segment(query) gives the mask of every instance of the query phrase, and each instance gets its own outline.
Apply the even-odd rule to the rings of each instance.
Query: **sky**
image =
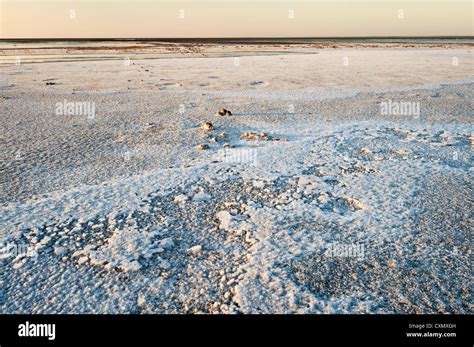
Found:
[[[285,0],[127,0],[0,0],[0,38],[129,38],[258,37],[356,37],[379,36],[473,36],[473,0]]]

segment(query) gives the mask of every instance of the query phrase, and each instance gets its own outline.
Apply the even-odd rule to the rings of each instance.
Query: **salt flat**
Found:
[[[472,165],[474,61],[472,47],[449,48],[317,49],[239,55],[226,52],[225,57],[201,57],[194,53],[183,58],[62,62],[0,66],[1,136],[0,188],[2,253],[0,313],[190,313],[194,312],[251,313],[473,313],[471,294]],[[95,113],[79,112],[58,115],[57,108],[72,103],[93,103]],[[232,111],[232,116],[214,115],[222,106]],[[381,111],[388,104],[408,107]],[[204,122],[211,122],[214,130],[201,129]],[[240,138],[243,133],[255,133],[254,139]],[[197,150],[199,144],[208,145],[208,150]]]

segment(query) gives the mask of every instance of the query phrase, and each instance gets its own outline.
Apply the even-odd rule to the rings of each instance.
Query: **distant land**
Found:
[[[110,38],[106,37],[102,38],[0,38],[0,41],[13,41],[30,42],[53,41],[147,41],[182,42],[195,42],[199,41],[212,42],[227,42],[231,43],[246,42],[276,41],[289,40],[290,42],[308,40],[318,40],[325,41],[338,40],[336,41],[345,40],[357,41],[360,40],[474,40],[474,36],[372,36],[364,37],[359,37],[215,37],[193,38],[117,38]]]

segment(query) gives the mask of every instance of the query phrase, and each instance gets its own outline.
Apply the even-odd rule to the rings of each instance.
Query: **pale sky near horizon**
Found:
[[[0,0],[0,38],[116,38],[237,37],[345,37],[368,36],[473,36],[473,0],[468,0],[273,0],[196,0],[192,1],[154,0],[47,0]]]

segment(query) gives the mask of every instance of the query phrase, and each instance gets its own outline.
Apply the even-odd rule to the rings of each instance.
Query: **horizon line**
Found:
[[[86,41],[122,41],[126,40],[135,41],[175,41],[198,40],[208,41],[217,40],[265,40],[272,39],[276,40],[289,39],[319,39],[323,40],[338,39],[474,39],[474,35],[464,35],[460,36],[450,35],[444,36],[342,36],[320,37],[303,37],[299,36],[277,37],[174,37],[143,37],[131,38],[109,37],[94,38],[90,37],[66,38],[0,38],[0,41]]]

